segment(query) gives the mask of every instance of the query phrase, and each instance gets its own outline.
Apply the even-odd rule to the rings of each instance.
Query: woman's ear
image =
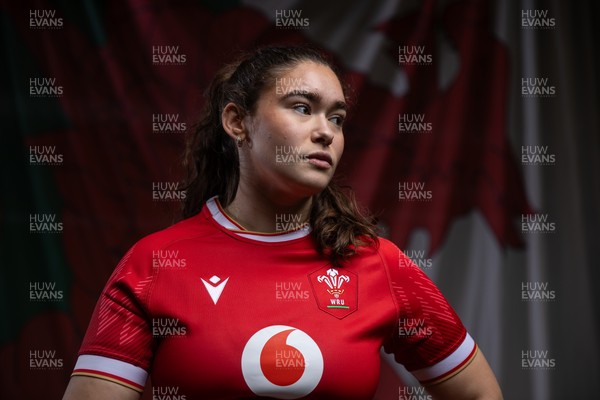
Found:
[[[242,140],[246,139],[247,132],[244,123],[244,118],[245,114],[239,106],[232,102],[229,102],[224,108],[221,117],[222,125],[226,133],[236,141]]]

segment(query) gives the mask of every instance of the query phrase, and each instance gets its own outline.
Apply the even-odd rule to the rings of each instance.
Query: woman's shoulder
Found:
[[[370,250],[377,254],[385,260],[392,258],[397,259],[400,253],[402,253],[395,243],[383,237],[378,236],[376,240],[368,246]]]
[[[374,253],[378,256],[381,261],[381,264],[387,269],[388,273],[394,280],[399,279],[405,279],[407,275],[421,275],[422,273],[418,267],[414,263],[393,241],[379,236],[377,242],[370,247]]]
[[[359,265],[366,265],[365,262],[369,265],[373,265],[373,263],[380,265],[389,269],[390,265],[395,265],[401,252],[395,244],[386,238],[378,237],[375,239],[365,239],[363,245],[356,247],[356,255],[353,257]]]
[[[130,251],[134,252],[138,255],[150,255],[154,252],[170,248],[189,240],[201,240],[203,236],[211,235],[210,223],[209,225],[206,220],[200,213],[192,217],[176,222],[170,226],[142,237],[133,245]]]

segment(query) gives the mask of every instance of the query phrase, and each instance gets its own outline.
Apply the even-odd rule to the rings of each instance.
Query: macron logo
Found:
[[[201,278],[204,285],[215,305],[216,305],[220,297],[229,278],[229,277],[224,280],[215,275],[214,275],[207,281]]]

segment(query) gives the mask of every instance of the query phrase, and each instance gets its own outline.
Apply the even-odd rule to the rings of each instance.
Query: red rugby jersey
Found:
[[[225,214],[217,200],[210,199],[199,214],[141,240],[128,251],[116,268],[99,299],[79,354],[73,374],[103,378],[142,391],[150,373],[155,399],[243,399],[264,396],[276,398],[368,399],[372,397],[378,382],[381,346],[425,384],[441,381],[460,371],[474,357],[477,347],[452,309],[433,283],[391,242],[381,238],[379,246],[363,248],[342,267],[333,267],[318,253],[308,227],[277,234],[262,234],[245,231]]]

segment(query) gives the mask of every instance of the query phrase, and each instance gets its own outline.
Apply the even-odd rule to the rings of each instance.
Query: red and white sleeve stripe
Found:
[[[461,345],[453,352],[444,359],[433,365],[422,369],[410,371],[419,381],[422,385],[429,385],[441,382],[448,379],[461,371],[472,361],[476,354],[478,347],[470,335],[467,333]]]
[[[147,379],[148,373],[143,369],[134,365],[118,360],[102,356],[92,355],[80,355],[74,369],[72,376],[89,376],[114,382],[132,389],[141,393],[143,390]]]

